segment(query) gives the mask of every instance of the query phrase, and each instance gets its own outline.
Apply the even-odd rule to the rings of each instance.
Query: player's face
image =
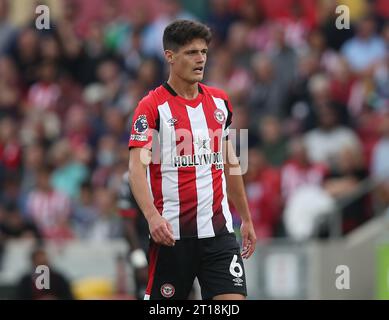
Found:
[[[170,50],[170,54],[171,55],[167,54],[167,58],[171,65],[171,72],[183,80],[190,83],[195,83],[200,81],[203,79],[204,71],[207,55],[208,47],[206,43],[203,39],[195,39],[187,44],[179,48],[176,52]]]

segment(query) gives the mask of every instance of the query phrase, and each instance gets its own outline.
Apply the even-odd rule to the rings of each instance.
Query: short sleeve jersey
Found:
[[[147,178],[155,206],[162,216],[168,220],[172,226],[175,239],[194,238],[207,238],[222,234],[233,232],[232,219],[227,199],[223,160],[222,139],[228,137],[232,116],[232,107],[226,94],[222,90],[199,84],[199,94],[195,99],[189,100],[179,96],[168,84],[164,83],[141,100],[136,108],[132,122],[129,144],[129,148],[138,147],[152,150],[152,161],[147,169]]]

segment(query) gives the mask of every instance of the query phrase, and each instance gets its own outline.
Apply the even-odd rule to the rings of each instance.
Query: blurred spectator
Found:
[[[86,239],[90,241],[100,242],[105,241],[111,239],[118,239],[123,236],[122,231],[122,223],[119,215],[116,208],[115,197],[112,191],[108,189],[104,188],[97,188],[94,193],[94,198],[93,200],[96,205],[98,215],[94,222],[90,227],[87,233]]]
[[[206,19],[206,24],[212,29],[213,35],[213,41],[215,41],[215,44],[225,43],[229,31],[232,24],[235,20],[236,16],[230,8],[229,5],[228,0],[211,0],[209,4],[210,8],[208,15]]]
[[[381,112],[385,112],[389,111],[389,50],[387,50],[386,56],[382,63],[378,64],[374,72],[374,80],[375,90],[373,98],[371,104],[377,111]],[[389,23],[388,25],[388,35],[389,33]]]
[[[238,7],[232,9],[237,12],[238,16],[242,22],[246,25],[248,29],[246,41],[249,48],[256,51],[267,51],[271,45],[271,28],[272,26],[270,21],[267,17],[264,10],[263,5],[259,1],[247,0],[238,1],[239,3],[234,5]]]
[[[189,12],[195,16],[201,21],[205,21],[207,17],[208,15],[209,17],[209,11],[213,11],[215,10],[211,8],[211,4],[209,0],[200,0],[196,1],[186,0],[180,0],[184,8]],[[228,5],[229,0],[223,0]]]
[[[31,270],[24,274],[18,282],[16,289],[15,298],[19,300],[73,300],[74,298],[71,290],[70,283],[60,271],[55,269],[50,263],[46,251],[42,248],[35,248],[31,255]],[[50,285],[49,289],[43,288],[41,289],[36,286],[37,281],[41,282],[38,278],[42,274],[36,272],[37,266],[45,266],[49,268],[49,280],[47,280]]]
[[[156,57],[163,60],[164,56],[163,57],[164,52],[162,42],[163,32],[166,26],[171,22],[177,19],[182,19],[197,20],[194,16],[182,8],[180,1],[176,0],[162,0],[159,15],[150,25],[148,25],[144,35],[143,42],[143,52],[151,57]]]
[[[286,36],[287,28],[281,25],[274,25],[272,29],[272,36],[274,43],[273,47],[270,51],[270,55],[272,59],[274,65],[275,73],[277,79],[286,95],[290,92],[292,82],[295,78],[297,66],[297,58],[296,49],[292,47],[287,42]],[[299,43],[298,47],[300,48],[303,46]],[[282,115],[284,115],[284,110],[282,110]]]
[[[159,65],[155,59],[145,59],[141,64],[139,69],[138,70],[138,74],[136,78],[136,82],[140,83],[144,90],[148,91],[155,88],[157,85],[158,80],[162,80],[160,78],[160,70]]]
[[[263,54],[257,54],[252,61],[252,66],[254,74],[254,83],[248,98],[248,104],[250,108],[251,118],[252,121],[257,121],[261,116],[268,115],[281,116],[282,113],[285,96],[283,92],[282,82],[277,79],[275,74],[274,65],[269,57]]]
[[[49,167],[43,167],[39,169],[37,177],[37,183],[36,188],[30,193],[26,204],[28,217],[34,221],[44,238],[58,240],[73,238],[73,233],[70,228],[69,222],[71,211],[71,206],[70,199],[64,194],[54,190],[51,185],[50,182],[52,171]]]
[[[72,227],[78,239],[84,239],[88,237],[88,233],[90,229],[98,218],[98,214],[97,208],[94,202],[93,191],[92,185],[88,182],[86,182],[81,185],[80,190],[80,196],[74,204],[73,214],[71,215]]]
[[[361,182],[367,178],[368,172],[364,166],[362,155],[359,149],[356,149],[351,146],[346,146],[339,151],[336,157],[333,169],[326,175],[323,185],[325,190],[340,203],[342,210],[342,232],[346,233],[352,230],[361,224],[369,218],[371,213],[369,207],[368,199],[365,195],[359,196],[350,203],[347,202],[348,198],[349,197],[354,195],[358,189]]]
[[[311,4],[309,8],[306,5],[313,2],[309,1],[299,1],[293,0],[289,2],[290,10],[287,16],[277,19],[279,24],[282,25],[285,32],[285,42],[287,46],[292,48],[297,51],[303,50],[306,44],[307,35],[311,29],[315,26],[316,22],[315,12],[314,8],[315,4]],[[272,6],[274,5],[272,2]]]
[[[249,126],[250,119],[248,107],[244,105],[234,105],[234,115],[232,121],[230,133],[230,137],[237,151],[242,150],[243,146],[246,141],[244,140],[247,133],[247,143],[248,147],[251,147],[257,145],[259,140],[257,130],[248,130]],[[238,151],[237,154],[241,154]]]
[[[121,144],[125,144],[126,143],[128,139],[127,128],[127,119],[123,117],[123,115],[121,111],[115,108],[110,108],[105,111],[104,116],[106,129],[106,133],[113,136],[117,142]]]
[[[303,185],[288,199],[285,205],[285,209],[283,215],[283,220],[286,232],[290,239],[294,241],[304,241],[320,237],[327,237],[330,230],[328,230],[329,225],[328,223],[332,217],[336,209],[336,205],[334,200],[322,187],[313,185]]]
[[[15,62],[22,80],[25,85],[29,86],[36,82],[38,78],[39,56],[39,38],[35,28],[30,28],[26,27],[21,30],[18,34],[17,40],[15,46],[11,48],[10,52]]]
[[[21,191],[20,189],[23,212],[25,214],[25,203],[27,199],[29,193],[33,190],[37,183],[37,174],[39,170],[45,163],[45,150],[42,144],[35,143],[25,147],[23,154],[23,168],[21,178]]]
[[[231,54],[233,58],[234,65],[244,68],[246,70],[250,70],[251,66],[251,61],[252,57],[256,50],[250,47],[247,39],[249,31],[249,27],[244,22],[238,21],[232,24],[228,30],[227,38],[225,43],[227,47],[227,49]]]
[[[134,274],[135,288],[135,295],[138,300],[142,300],[147,286],[148,270],[148,263],[146,255],[149,245],[149,229],[148,224],[143,214],[137,204],[131,192],[128,180],[128,170],[122,177],[120,187],[118,194],[116,205],[123,223],[123,235],[129,245],[128,252],[128,256],[130,264],[135,270]]]
[[[380,126],[380,130],[382,135],[380,140],[377,143],[374,149],[373,154],[373,158],[371,166],[371,170],[372,174],[375,178],[382,178],[388,176],[389,178],[389,160],[388,162],[389,156],[389,115],[387,114],[383,119],[382,123]]]
[[[65,116],[63,127],[63,133],[69,144],[69,146],[73,151],[90,142],[90,137],[92,134],[92,129],[89,123],[89,118],[88,120],[89,113],[86,107],[82,105],[74,104],[69,107]]]
[[[330,0],[328,1],[323,1],[317,2],[319,6],[318,11],[319,18],[320,28],[325,36],[326,41],[329,47],[333,49],[338,51],[346,41],[353,37],[354,33],[354,23],[350,23],[350,28],[346,28],[340,29],[337,26],[336,21],[339,15],[336,12],[336,8],[338,5],[338,0]]]
[[[56,111],[56,105],[60,95],[60,89],[57,83],[58,71],[57,66],[52,62],[48,61],[44,61],[39,64],[38,71],[38,75],[39,81],[33,84],[30,88],[28,95],[28,101],[27,103],[29,108],[42,112],[52,111]]]
[[[309,158],[314,163],[324,163],[330,166],[332,166],[340,151],[346,148],[350,148],[359,150],[360,146],[359,140],[355,133],[350,129],[339,124],[339,117],[337,111],[333,105],[323,105],[318,108],[319,127],[306,133],[304,137]]]
[[[272,168],[268,165],[264,156],[260,149],[255,147],[249,149],[248,153],[248,170],[244,177],[245,186],[250,210],[252,216],[253,222],[258,241],[264,241],[276,235],[277,227],[280,215],[280,179],[278,170]]]
[[[360,21],[358,25],[356,36],[349,40],[342,46],[341,51],[349,63],[353,71],[358,72],[364,72],[385,56],[385,45],[382,39],[375,33],[376,25],[374,19],[371,17],[367,16]]]
[[[71,76],[68,71],[64,71],[65,69],[63,68],[60,74],[58,81],[59,88],[60,90],[60,94],[59,98],[57,102],[57,107],[56,111],[59,118],[65,117],[66,113],[71,105],[84,104],[83,95],[82,97],[84,89],[81,84],[77,83]]]
[[[103,34],[104,44],[109,50],[116,51],[117,49],[125,40],[126,35],[128,31],[128,25],[126,17],[122,10],[120,1],[116,0],[111,1],[103,2],[102,16],[101,20],[103,20],[98,24],[104,29]]]
[[[20,106],[19,104],[22,92],[22,85],[20,81],[20,75],[19,75],[14,62],[10,57],[0,55],[0,119],[6,116],[10,116],[14,117],[19,116],[20,112]]]
[[[45,35],[40,38],[40,54],[43,61],[45,61],[50,62],[59,67],[60,70],[63,65],[64,61],[62,60],[64,59],[61,48],[61,44],[57,34],[53,33],[54,34],[49,34]]]
[[[2,234],[5,240],[16,239],[34,239],[40,242],[41,238],[41,235],[37,227],[32,221],[24,219],[17,208],[16,204],[10,203],[5,206],[5,212],[4,217],[2,221],[0,221],[0,234]]]
[[[320,186],[322,183],[327,170],[326,166],[320,163],[314,164],[309,160],[304,142],[304,139],[295,137],[289,144],[289,159],[283,166],[281,172],[281,186],[283,199],[286,200],[296,191],[301,187],[307,185]]]
[[[59,118],[57,114],[53,112],[28,112],[23,119],[20,131],[20,139],[23,145],[27,145],[39,142],[41,142],[47,146],[57,139],[61,133],[61,123]]]
[[[377,193],[377,206],[385,208],[389,203],[389,160],[389,115],[385,115],[381,125],[380,124],[381,137],[375,146],[373,150],[371,168],[371,172],[373,177],[376,181],[381,182],[378,188]]]
[[[383,25],[382,33],[382,37],[385,43],[386,50],[388,50],[389,48],[389,22],[386,22],[384,26]]]
[[[21,145],[19,141],[17,133],[18,129],[15,120],[10,117],[5,117],[7,118],[0,119],[0,171],[2,166],[4,170],[17,171],[21,163],[22,158],[22,154]]]
[[[62,14],[56,24],[57,24],[58,33],[64,46],[64,51],[67,56],[72,55],[80,45],[80,39],[82,38],[84,30],[82,30],[80,22],[81,16],[81,2],[76,0],[66,0],[61,3]]]
[[[116,51],[122,55],[126,63],[128,69],[136,74],[136,64],[141,62],[141,61],[145,56],[143,49],[143,39],[144,39],[147,27],[151,22],[151,17],[152,13],[150,9],[150,5],[142,1],[138,1],[137,3],[133,2],[134,7],[127,11],[127,17],[121,22],[119,22],[118,33],[114,32],[114,37],[116,44]],[[124,37],[120,43],[118,39]],[[106,37],[108,32],[106,28]],[[123,31],[125,27],[125,34]],[[130,66],[133,66],[132,70]]]
[[[82,16],[81,2],[76,0],[67,0],[61,2],[62,8],[62,13],[56,24],[56,31],[60,40],[64,61],[64,68],[73,78],[75,80],[83,84],[87,84],[93,80],[95,76],[91,71],[90,64],[91,60],[93,63],[94,56],[92,55],[88,58],[87,48],[87,43],[82,41],[83,38],[87,36],[88,29]],[[92,32],[88,35],[95,41],[97,42],[98,34]]]
[[[16,33],[16,28],[8,21],[9,5],[9,1],[7,0],[0,0],[0,56],[4,54],[9,48],[11,42]]]
[[[103,85],[104,95],[103,104],[105,107],[109,107],[118,103],[124,90],[124,75],[120,71],[119,66],[115,60],[104,60],[98,67],[97,70],[97,75],[99,82]]]
[[[117,145],[118,141],[111,135],[105,135],[100,138],[96,155],[97,167],[95,171],[92,174],[91,180],[94,187],[103,187],[107,186],[110,176],[113,171],[114,167],[117,162]]]
[[[234,63],[233,57],[231,53],[225,48],[221,47],[217,52],[215,52],[212,58],[212,63],[210,68],[209,73],[208,83],[213,86],[219,87],[225,90],[229,93],[229,96],[232,101],[242,101],[242,98],[246,96],[250,85],[250,77],[248,72],[244,68],[240,67]]]
[[[2,203],[0,203],[0,271],[2,270],[3,266],[4,244],[5,246],[6,237],[4,233],[3,235],[3,226],[5,222],[5,215],[6,217],[5,209]]]
[[[319,110],[324,106],[331,105],[337,114],[337,121],[342,125],[349,125],[350,119],[349,115],[349,111],[346,106],[339,102],[335,102],[332,96],[331,87],[331,80],[329,76],[325,74],[320,73],[313,76],[309,79],[308,86],[309,94],[305,103],[305,110],[299,112],[303,113],[302,117],[302,129],[305,131],[317,127],[319,123],[318,114],[319,116]]]
[[[287,99],[285,113],[287,117],[285,120],[287,126],[286,130],[296,133],[300,131],[308,128],[314,125],[312,106],[310,104],[311,94],[309,85],[311,80],[320,70],[320,62],[318,54],[310,52],[302,55],[298,58],[297,67],[297,73],[291,86],[290,94]]]
[[[136,80],[134,81],[130,81],[127,85],[126,92],[124,92],[115,108],[120,110],[123,116],[127,117],[129,119],[128,123],[132,121],[129,120],[132,119],[132,114],[135,109],[137,105],[137,101],[139,101],[146,91],[152,88],[146,88],[142,82]]]
[[[20,190],[21,192],[20,185],[20,175],[18,172],[10,171],[6,171],[2,173],[0,172],[2,175],[0,182],[0,203],[7,205],[12,204],[16,204],[20,209]]]
[[[372,157],[373,151],[377,143],[380,138],[380,131],[379,124],[381,123],[383,115],[374,111],[372,108],[365,107],[361,114],[358,118],[356,122],[356,133],[357,133],[362,145],[364,162],[367,168],[371,168]]]
[[[135,29],[130,31],[126,39],[121,44],[119,51],[123,58],[125,68],[128,71],[131,78],[135,78],[137,75],[138,69],[142,63],[142,61],[147,57],[143,51],[142,45],[142,41],[143,29]]]
[[[316,54],[320,62],[320,66],[323,70],[328,71],[332,71],[335,66],[335,70],[337,65],[333,65],[338,61],[338,53],[333,49],[328,47],[327,41],[321,29],[313,29],[307,36],[308,52],[312,54]]]
[[[259,0],[262,4],[265,12],[268,17],[272,19],[278,20],[282,20],[295,19],[299,18],[305,22],[307,26],[314,26],[316,22],[317,11],[315,10],[317,5],[316,3],[308,0]]]
[[[372,7],[368,4],[373,2],[372,1],[366,0],[337,0],[338,5],[345,5],[349,8],[350,16],[350,20],[353,22],[361,20],[366,14],[367,13],[372,13]]]
[[[58,141],[51,147],[50,152],[51,159],[54,166],[54,170],[51,179],[53,188],[57,191],[63,193],[73,199],[77,198],[79,194],[80,185],[89,177],[89,170],[85,164],[75,158],[72,147],[68,141],[64,139]]]
[[[260,132],[261,148],[266,159],[270,165],[276,167],[280,167],[285,161],[287,157],[287,140],[284,136],[282,130],[281,123],[277,117],[271,116],[266,116],[261,119],[259,128]]]
[[[375,7],[375,15],[377,18],[377,19],[379,26],[383,25],[384,23],[388,21],[389,17],[389,5],[388,1],[384,0],[377,0],[373,2],[373,4]]]
[[[107,48],[104,39],[104,25],[100,21],[96,21],[90,25],[88,32],[88,36],[86,40],[82,51],[80,65],[82,72],[77,75],[78,79],[84,84],[88,84],[97,81],[98,77],[98,69],[100,64],[106,60],[114,57],[113,53]]]
[[[361,109],[361,103],[355,99],[355,91],[359,89],[358,82],[356,85],[356,79],[351,72],[350,68],[346,60],[342,57],[338,57],[333,63],[333,66],[330,74],[331,76],[331,80],[330,89],[331,93],[330,95],[334,103],[337,103],[343,112],[343,123],[347,124],[349,120],[349,114],[356,116],[360,115]],[[347,111],[342,109],[347,106]]]

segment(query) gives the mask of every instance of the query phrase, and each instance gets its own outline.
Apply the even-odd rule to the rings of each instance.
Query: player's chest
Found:
[[[200,103],[195,107],[182,104],[179,104],[172,106],[167,110],[160,113],[160,130],[175,135],[189,135],[194,136],[199,132],[207,132],[211,135],[221,135],[222,131],[224,128],[226,120],[226,115],[222,110],[210,105]]]

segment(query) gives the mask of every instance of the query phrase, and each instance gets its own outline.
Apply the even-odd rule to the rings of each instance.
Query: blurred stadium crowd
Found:
[[[309,220],[309,209],[322,200],[324,194],[337,201],[349,197],[367,177],[384,177],[389,171],[389,1],[231,0],[178,1],[174,0],[148,1],[61,1],[61,14],[51,21],[50,30],[36,30],[33,13],[30,21],[21,26],[8,19],[10,1],[0,0],[0,243],[14,238],[29,237],[59,241],[74,239],[97,241],[122,237],[121,221],[116,208],[116,200],[122,177],[128,166],[128,132],[133,110],[142,96],[166,79],[167,71],[164,65],[161,37],[166,24],[178,18],[196,19],[210,25],[214,36],[209,53],[204,83],[226,89],[234,106],[233,127],[238,129],[249,128],[249,167],[244,179],[259,242],[270,238],[288,236],[284,215],[288,204],[302,186],[311,186],[308,199],[302,196],[307,214],[298,216],[296,224]],[[389,204],[389,185],[384,183],[374,193],[361,196],[342,208],[342,232],[347,233]],[[350,8],[351,29],[337,30],[335,6],[346,3]],[[35,12],[32,0],[30,12]]]

